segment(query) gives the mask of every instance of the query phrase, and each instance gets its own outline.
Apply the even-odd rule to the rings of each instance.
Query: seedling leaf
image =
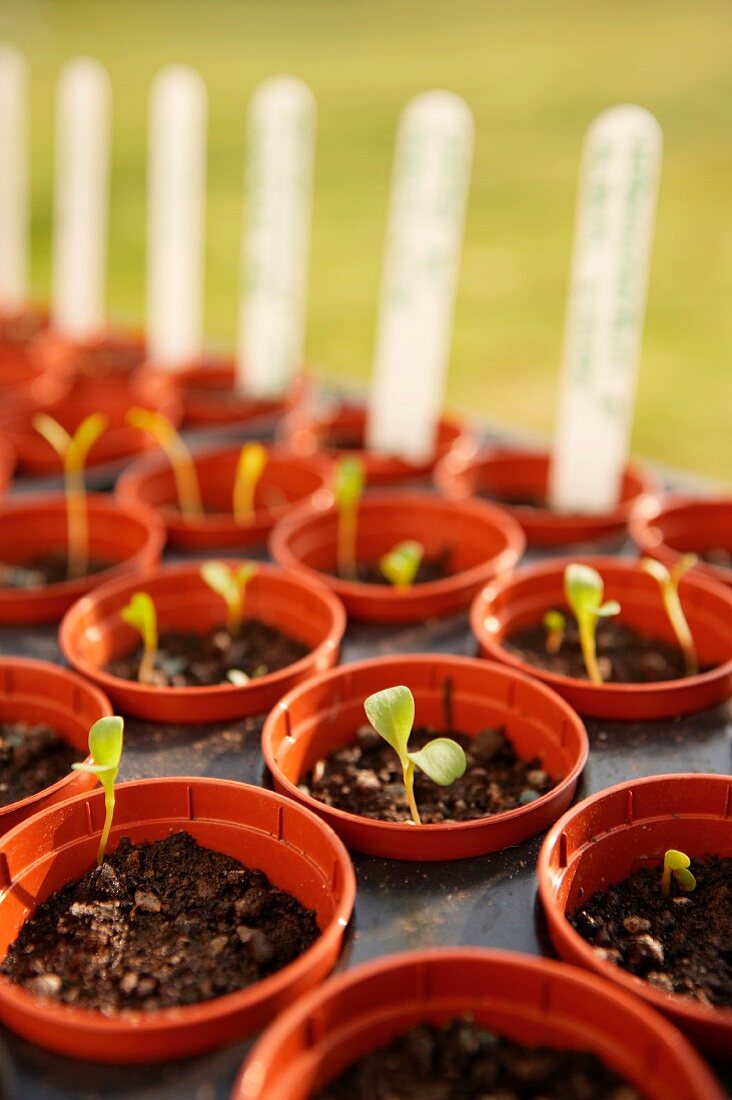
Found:
[[[33,417],[33,426],[44,438],[64,462],[71,440],[71,436],[62,425],[44,412]]]
[[[365,700],[364,707],[368,720],[379,735],[393,747],[403,764],[408,757],[407,748],[415,717],[415,705],[413,695],[409,688],[402,685],[381,690],[371,695]]]
[[[595,633],[598,618],[615,616],[620,610],[619,602],[612,600],[603,604],[604,583],[600,574],[592,567],[579,563],[571,563],[565,569],[564,580],[565,596],[577,620],[583,657],[590,680],[595,683],[602,683],[602,677],[597,660]]]
[[[257,571],[256,564],[245,561],[234,570],[224,562],[216,560],[210,560],[203,563],[200,570],[201,577],[215,593],[223,598],[227,607],[227,628],[231,634],[237,634],[240,629],[243,611],[244,598],[247,585]]]
[[[94,723],[89,732],[89,750],[92,757],[92,763],[72,764],[72,769],[97,776],[104,789],[105,795],[105,820],[97,856],[97,863],[101,866],[112,824],[115,806],[115,785],[119,769],[123,746],[124,723],[122,717],[112,716],[100,719]]]
[[[691,862],[689,857],[683,852],[676,850],[668,850],[665,854],[664,861],[664,865],[672,871],[679,871],[689,868]]]
[[[409,588],[413,583],[424,555],[424,547],[420,542],[413,540],[407,540],[398,544],[380,559],[379,564],[382,574],[397,588]]]
[[[689,869],[691,861],[686,854],[678,850],[667,850],[664,856],[663,870],[661,882],[663,895],[669,898],[671,890],[671,881],[672,875],[681,890],[687,893],[692,892],[696,887],[696,878]]]
[[[416,752],[407,754],[412,763],[428,776],[435,783],[442,786],[448,786],[465,773],[467,762],[463,749],[452,739],[441,737],[431,741],[420,750]]]
[[[125,419],[130,426],[146,432],[153,437],[168,457],[174,474],[180,512],[189,520],[200,516],[203,512],[200,489],[195,464],[185,443],[171,422],[160,413],[146,408],[135,406],[127,411]]]
[[[143,643],[143,655],[138,672],[138,680],[142,683],[149,683],[151,679],[158,645],[158,633],[156,609],[154,603],[149,594],[142,590],[133,594],[129,602],[120,612],[121,619],[139,632]]]
[[[546,632],[546,648],[548,653],[555,654],[560,650],[566,627],[566,620],[564,615],[558,610],[548,610],[543,617],[542,622]]]

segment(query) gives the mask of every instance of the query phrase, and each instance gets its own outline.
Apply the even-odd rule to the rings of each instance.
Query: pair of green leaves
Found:
[[[89,732],[89,749],[92,759],[91,763],[73,763],[72,768],[77,771],[94,775],[98,778],[105,792],[105,820],[97,856],[97,864],[102,864],[113,820],[115,805],[115,784],[118,775],[123,746],[124,723],[122,717],[112,716],[103,718],[94,723]]]
[[[401,685],[382,690],[365,699],[364,707],[368,720],[379,735],[395,750],[401,763],[411,816],[415,824],[421,823],[414,796],[413,783],[414,767],[418,768],[438,785],[447,786],[464,774],[467,765],[464,750],[453,739],[441,737],[434,739],[417,752],[410,752],[408,746],[415,719],[415,706],[413,694],[408,687]]]
[[[210,560],[203,563],[200,570],[202,578],[213,591],[224,599],[227,607],[227,628],[232,635],[238,634],[241,626],[246,588],[249,582],[256,574],[257,568],[253,562],[244,562],[234,570],[223,561]]]
[[[664,867],[662,877],[662,891],[666,897],[670,896],[671,882],[672,875],[681,890],[685,892],[692,892],[696,887],[696,878],[689,869],[691,861],[689,857],[683,852],[671,849],[666,852],[664,858]]]

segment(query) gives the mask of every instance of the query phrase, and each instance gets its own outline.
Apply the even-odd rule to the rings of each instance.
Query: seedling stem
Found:
[[[340,460],[336,467],[333,486],[334,499],[338,510],[337,563],[339,576],[345,579],[354,579],[356,575],[356,544],[358,507],[364,484],[364,474],[362,462],[355,457],[347,456]]]
[[[577,563],[571,563],[566,567],[564,577],[565,596],[577,620],[583,657],[589,678],[595,685],[603,682],[597,659],[595,634],[598,618],[609,617],[619,614],[620,604],[614,600],[603,603],[604,583],[599,573],[592,567]]]
[[[158,633],[156,608],[148,593],[140,591],[133,594],[129,602],[120,612],[120,618],[140,633],[143,644],[143,652],[138,671],[138,682],[143,683],[150,683],[153,677],[155,660],[158,647]]]
[[[267,460],[267,450],[261,443],[251,442],[244,445],[241,450],[237,466],[233,495],[233,510],[235,519],[238,524],[244,526],[252,523],[255,515],[255,494],[257,485],[264,470]]]
[[[105,819],[97,855],[97,865],[102,864],[113,820],[115,805],[115,787],[123,746],[124,721],[120,716],[104,717],[94,723],[89,732],[89,747],[92,763],[74,763],[72,769],[97,776],[104,789],[105,795]]]
[[[203,512],[199,483],[194,462],[185,443],[170,421],[160,413],[141,407],[133,407],[126,413],[126,420],[131,426],[146,432],[153,437],[168,457],[174,474],[179,509],[183,516],[189,519],[201,516]]]
[[[679,595],[679,583],[683,575],[697,563],[697,557],[693,554],[686,554],[669,571],[662,563],[650,558],[641,559],[641,567],[656,580],[659,586],[664,606],[684,658],[686,674],[690,676],[698,673],[698,661],[693,636],[682,607]]]

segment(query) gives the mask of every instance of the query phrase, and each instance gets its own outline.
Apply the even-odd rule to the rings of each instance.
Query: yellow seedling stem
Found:
[[[204,513],[196,468],[189,450],[181,437],[169,420],[160,414],[151,410],[135,406],[128,411],[126,418],[130,425],[146,432],[154,438],[169,459],[175,480],[179,510],[185,518],[199,517]]]
[[[602,685],[603,681],[596,654],[595,622],[583,617],[578,623],[581,648],[585,665],[591,682]]]
[[[641,564],[644,570],[657,581],[666,613],[673,629],[679,646],[683,654],[686,674],[690,676],[698,673],[698,659],[692,633],[682,607],[679,592],[679,582],[683,576],[697,561],[696,555],[687,554],[669,572],[663,564],[649,558],[642,559]]]
[[[46,414],[38,414],[33,422],[36,429],[54,449],[63,462],[67,516],[67,577],[70,581],[87,575],[89,560],[89,537],[84,475],[84,468],[89,451],[109,423],[107,417],[101,414],[91,414],[81,422],[72,436],[56,421]]]
[[[356,550],[357,516],[356,508],[342,507],[339,514],[337,545],[338,573],[343,579],[354,579],[356,575]]]
[[[253,523],[255,515],[255,493],[267,461],[267,450],[261,443],[251,442],[243,446],[238,461],[233,494],[233,511],[236,522],[243,526]]]
[[[421,825],[421,819],[416,802],[414,794],[414,775],[415,765],[410,761],[406,762],[402,761],[403,775],[403,779],[406,792],[409,809],[414,824]]]

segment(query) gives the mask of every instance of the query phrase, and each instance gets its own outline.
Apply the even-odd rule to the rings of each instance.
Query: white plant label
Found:
[[[0,310],[11,311],[19,309],[28,302],[28,235],[29,217],[28,194],[28,69],[25,57],[17,48],[7,45],[0,45]]]
[[[66,64],[62,70],[57,90],[55,188],[53,236],[52,318],[55,327],[72,339],[83,340],[95,335],[104,325],[108,226],[111,111],[111,88],[108,74],[102,65],[92,59],[78,58]]]
[[[199,358],[203,349],[204,334],[203,327],[207,98],[205,83],[197,72],[183,65],[170,65],[157,74],[151,89],[149,109],[147,298],[148,354],[150,359],[165,368],[176,369]]]
[[[397,135],[375,357],[366,442],[370,449],[386,452],[415,463],[429,460],[434,453],[450,346],[453,313],[472,160],[474,126],[471,112],[463,100],[447,91],[430,91],[413,98],[402,114]]]
[[[617,505],[628,451],[645,306],[662,152],[662,134],[656,119],[643,108],[626,104],[601,113],[587,132],[583,149],[560,388],[559,410],[552,457],[549,498],[555,510],[591,513],[607,511]]]
[[[256,89],[250,104],[247,162],[247,208],[242,250],[243,276],[237,354],[237,388],[255,398],[279,397],[285,392],[301,367],[303,354],[316,120],[315,99],[307,86],[292,76],[279,76],[266,80]]]

